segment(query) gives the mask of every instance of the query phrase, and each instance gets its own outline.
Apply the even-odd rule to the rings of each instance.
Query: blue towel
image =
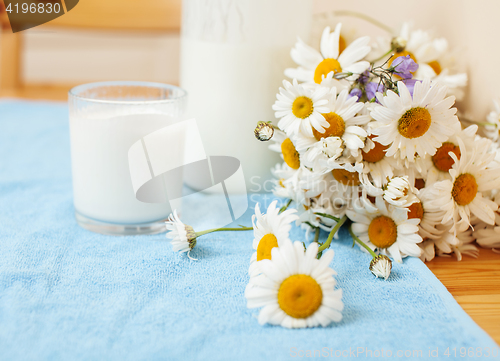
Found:
[[[0,105],[0,360],[285,360],[311,356],[372,358],[392,355],[408,359],[466,359],[461,355],[498,355],[498,345],[466,315],[446,289],[419,259],[409,258],[401,265],[395,264],[389,281],[374,278],[367,269],[371,257],[354,247],[347,231],[341,230],[340,239],[332,244],[336,256],[331,265],[338,273],[338,286],[343,289],[345,307],[342,321],[327,328],[291,330],[273,326],[259,326],[256,317],[257,311],[247,309],[244,294],[252,248],[252,232],[230,232],[210,234],[201,238],[191,255],[200,261],[191,261],[183,254],[174,253],[164,235],[125,237],[104,236],[86,231],[77,225],[73,214],[67,106],[61,103],[2,101]],[[204,194],[198,194],[200,227],[211,210],[203,208]],[[295,240],[304,240],[304,231],[294,228],[290,236]],[[250,225],[252,209],[236,223]],[[271,195],[260,195],[263,205],[270,203]]]

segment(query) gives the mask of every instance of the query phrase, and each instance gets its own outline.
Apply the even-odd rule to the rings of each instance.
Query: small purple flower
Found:
[[[370,73],[371,67],[368,69],[360,75],[357,81],[361,84],[365,84],[369,81],[370,77]]]
[[[403,79],[402,81],[406,86],[412,97],[413,97],[414,87],[416,83],[416,82],[420,82],[420,80],[412,79]]]
[[[380,83],[380,84],[377,82],[371,82],[366,85],[365,90],[367,97],[368,101],[371,101],[374,97],[375,99],[375,94],[378,92],[383,93],[385,90],[384,86]]]
[[[392,63],[392,67],[394,67],[394,72],[402,78],[405,79],[411,79],[413,76],[412,72],[414,72],[418,69],[419,65],[414,62],[412,58],[411,60],[410,54],[405,56],[401,56],[395,59]]]
[[[359,100],[361,98],[362,94],[362,90],[358,88],[355,88],[351,90],[348,96],[350,97],[348,98],[355,97],[355,95],[358,99]]]

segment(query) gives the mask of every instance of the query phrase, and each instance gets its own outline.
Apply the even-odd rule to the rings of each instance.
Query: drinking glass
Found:
[[[184,111],[187,93],[179,87],[159,83],[124,81],[115,81],[79,85],[69,91],[69,109],[74,205],[76,219],[79,225],[88,230],[104,234],[121,235],[148,234],[158,233],[165,230],[164,222],[172,211],[169,203],[146,203],[138,200],[132,184],[128,155],[130,147],[147,135],[158,130],[179,122]],[[178,139],[178,144],[169,144],[172,154],[164,154],[165,159],[184,156],[184,139]]]

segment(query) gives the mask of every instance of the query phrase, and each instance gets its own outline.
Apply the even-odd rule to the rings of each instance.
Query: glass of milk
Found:
[[[70,132],[75,216],[79,225],[86,229],[103,234],[122,235],[148,234],[159,233],[165,230],[164,222],[172,211],[169,203],[145,203],[137,200],[132,184],[128,156],[130,147],[145,136],[180,121],[184,111],[187,94],[183,89],[170,85],[145,82],[116,81],[85,84],[71,89],[69,94]],[[184,139],[179,139],[177,144],[168,145],[174,151],[164,157],[184,157]]]

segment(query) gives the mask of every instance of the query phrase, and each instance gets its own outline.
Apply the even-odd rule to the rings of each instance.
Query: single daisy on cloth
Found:
[[[252,223],[254,231],[253,249],[255,250],[252,256],[249,271],[250,277],[259,273],[258,261],[266,259],[271,259],[271,251],[274,247],[278,247],[284,242],[289,240],[289,232],[292,226],[292,222],[295,222],[298,218],[295,209],[288,209],[280,213],[280,208],[277,207],[277,199],[268,206],[266,214],[262,214],[258,202],[255,207],[255,213],[252,217]]]
[[[373,134],[378,135],[373,140],[389,147],[386,151],[386,156],[394,156],[405,163],[407,167],[409,163],[415,162],[416,156],[434,155],[437,149],[454,133],[459,121],[455,114],[457,108],[451,108],[455,101],[455,97],[446,97],[446,88],[435,84],[431,85],[430,80],[426,79],[422,82],[416,82],[412,96],[403,82],[398,82],[398,94],[389,90],[385,96],[377,92],[377,98],[380,103],[374,105],[371,115],[375,121],[371,123]]]
[[[341,289],[335,289],[336,282],[333,276],[337,273],[329,267],[334,255],[333,249],[324,252],[321,258],[317,259],[318,243],[311,243],[305,252],[303,243],[287,241],[278,248],[272,249],[272,259],[262,261],[260,266],[262,274],[253,278],[251,283],[246,287],[245,294],[248,308],[261,308],[258,317],[258,322],[262,325],[267,323],[288,328],[300,328],[322,326],[327,326],[331,323],[341,321],[343,306]]]
[[[275,112],[275,116],[280,119],[277,126],[289,136],[295,135],[301,132],[310,136],[313,136],[313,128],[322,132],[324,128],[330,126],[321,113],[329,113],[327,94],[330,88],[322,87],[318,87],[310,89],[300,85],[295,78],[292,83],[285,80],[283,82],[284,89],[280,87],[277,99],[272,108]]]
[[[182,253],[187,252],[187,256],[192,260],[197,260],[190,256],[190,251],[195,247],[196,243],[197,236],[194,230],[191,226],[184,224],[179,218],[176,210],[174,210],[173,214],[171,214],[166,222],[166,226],[167,232],[166,237],[171,240],[170,242],[172,245],[174,252],[178,252]]]
[[[348,210],[346,214],[353,221],[352,228],[353,233],[374,251],[392,257],[396,262],[401,263],[403,257],[410,256],[419,257],[421,253],[418,243],[422,242],[422,237],[418,234],[420,218],[408,219],[407,210],[403,208],[387,205],[383,198],[378,196],[375,202],[376,207],[363,207],[360,202],[353,202],[353,210]]]
[[[289,77],[303,82],[321,84],[325,78],[332,79],[334,74],[342,72],[354,74],[345,79],[354,80],[370,66],[369,62],[361,60],[372,50],[369,45],[370,39],[368,36],[359,38],[350,44],[340,53],[340,35],[342,24],[338,23],[334,31],[330,33],[330,27],[325,28],[322,35],[320,45],[320,52],[305,43],[299,38],[295,46],[291,51],[291,58],[300,66],[296,68],[289,68],[285,70],[285,75]]]
[[[500,188],[500,168],[488,168],[495,156],[495,153],[488,153],[489,145],[490,141],[485,139],[476,142],[473,150],[466,150],[465,146],[459,138],[461,156],[460,160],[453,152],[449,153],[455,162],[449,172],[452,180],[446,180],[434,183],[432,190],[434,198],[433,205],[447,211],[441,223],[445,224],[451,220],[453,221],[452,231],[464,232],[470,225],[470,219],[471,213],[487,224],[493,225],[495,222],[495,212],[498,208],[498,204],[483,196],[482,192],[486,192],[491,190]]]

